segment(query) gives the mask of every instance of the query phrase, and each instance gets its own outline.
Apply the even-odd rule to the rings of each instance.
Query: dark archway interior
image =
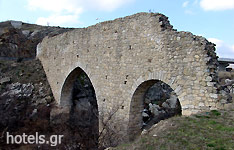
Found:
[[[175,93],[171,87],[165,83],[159,80],[147,80],[139,85],[136,89],[132,97],[130,108],[129,123],[129,127],[128,131],[130,140],[134,140],[138,134],[139,135],[140,135],[143,129],[148,129],[161,120],[177,115],[181,115],[182,112],[180,103]]]
[[[82,142],[85,146],[86,148],[90,149],[94,149],[98,147],[98,133],[99,135],[98,126],[98,109],[96,97],[94,89],[91,82],[86,74],[82,71],[76,78],[73,84],[72,95],[71,100],[72,98],[72,103],[70,117],[70,121],[69,123],[72,129],[73,128],[81,138]]]
[[[153,125],[157,123],[161,120],[163,120],[171,117],[177,115],[181,115],[182,112],[181,107],[179,100],[176,95],[176,94],[170,86],[165,83],[161,81],[157,81],[154,85],[148,88],[144,96],[143,101],[144,108],[142,112],[142,116],[143,122],[142,129],[147,129],[151,127]]]

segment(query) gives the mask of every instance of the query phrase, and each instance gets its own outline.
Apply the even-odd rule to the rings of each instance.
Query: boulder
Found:
[[[153,86],[148,89],[145,95],[145,99],[144,102],[145,104],[149,104],[150,102],[156,104],[161,105],[166,99],[170,98],[170,94],[173,90],[166,84],[160,81],[159,81],[153,85]]]
[[[10,77],[7,77],[0,79],[0,84],[2,84],[7,83],[11,81],[11,78]]]
[[[170,109],[170,107],[168,103],[167,102],[163,102],[162,107],[166,109]]]
[[[144,111],[142,112],[143,124],[142,128],[145,129],[146,129],[155,124],[163,120],[176,115],[180,115],[181,113],[181,107],[178,100],[176,93],[170,88],[170,86],[160,81],[158,81],[158,82],[148,89],[145,95],[144,101]],[[149,113],[148,114],[145,110],[148,110]]]
[[[149,115],[145,112],[143,110],[142,115],[142,117],[149,117]]]
[[[28,30],[23,30],[22,32],[24,36],[28,37],[30,33],[30,31]]]
[[[154,104],[149,103],[151,104],[149,104],[149,109],[151,113],[155,116],[158,116],[159,115],[159,111],[160,107],[158,105]]]
[[[176,96],[175,95],[171,95],[171,97],[165,101],[168,103],[169,107],[170,108],[175,109],[177,106],[177,102],[178,100]]]
[[[22,84],[18,82],[17,83],[13,83],[9,85],[7,85],[7,91],[2,94],[1,96],[5,96],[13,98],[13,97],[20,98],[30,97],[32,94],[34,87],[31,83],[26,84]]]
[[[234,84],[234,80],[226,79],[225,80],[225,84],[226,86],[230,86]]]
[[[11,21],[11,24],[14,28],[19,29],[22,27],[22,22],[20,21]]]

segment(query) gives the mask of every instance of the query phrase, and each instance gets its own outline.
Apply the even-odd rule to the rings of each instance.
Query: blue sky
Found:
[[[218,56],[229,58],[234,58],[234,0],[0,0],[0,21],[13,20],[17,20],[29,23],[34,23],[44,25],[67,27],[74,27],[78,28],[82,27],[86,27],[100,22],[130,15],[140,12],[159,12],[169,17],[171,24],[179,31],[189,31],[196,35],[201,35],[217,45],[216,47]]]

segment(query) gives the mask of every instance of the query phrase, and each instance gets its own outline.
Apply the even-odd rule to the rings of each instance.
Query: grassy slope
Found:
[[[162,121],[157,125],[154,126],[150,131],[134,141],[130,143],[121,145],[113,149],[120,150],[129,150],[133,149],[138,150],[166,150],[170,149],[175,150],[189,149],[196,150],[201,150],[205,149],[210,150],[234,150],[234,110],[230,111],[213,111],[189,117],[174,117],[164,121]]]

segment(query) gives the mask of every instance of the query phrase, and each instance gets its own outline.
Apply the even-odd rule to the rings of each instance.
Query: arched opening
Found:
[[[98,129],[98,107],[94,88],[87,74],[80,68],[75,68],[69,75],[65,81],[64,85],[62,89],[61,101],[60,105],[70,106],[69,126],[74,132],[76,132],[78,142],[83,144],[83,147],[89,149],[94,149],[98,147],[98,137],[99,133]]]
[[[129,135],[130,140],[134,140],[135,136],[140,134],[143,129],[148,129],[161,120],[163,120],[171,117],[177,115],[181,115],[182,112],[181,107],[179,100],[176,95],[176,94],[170,86],[163,82],[159,80],[148,80],[139,85],[133,95],[130,107],[129,126]]]

